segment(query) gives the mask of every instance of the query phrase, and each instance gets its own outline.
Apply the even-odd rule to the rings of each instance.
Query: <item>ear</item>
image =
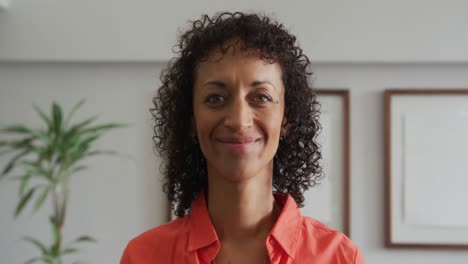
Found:
[[[287,132],[288,128],[287,130],[288,124],[287,126],[287,121],[286,117],[284,117],[282,122],[281,127],[280,135],[283,137],[285,137],[287,134]]]

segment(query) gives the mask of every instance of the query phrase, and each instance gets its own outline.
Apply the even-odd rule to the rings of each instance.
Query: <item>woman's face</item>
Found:
[[[259,58],[257,53],[237,50],[233,52],[229,51],[225,54],[213,51],[209,59],[199,64],[196,70],[195,75],[193,106],[194,107],[193,132],[198,138],[201,149],[207,161],[208,173],[218,175],[230,181],[240,181],[261,174],[271,175],[274,156],[278,146],[284,114],[284,87],[279,63],[271,64]]]

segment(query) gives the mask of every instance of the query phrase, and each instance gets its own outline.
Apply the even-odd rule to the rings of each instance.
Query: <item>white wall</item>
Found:
[[[1,63],[0,68],[0,125],[13,122],[25,122],[38,123],[31,107],[32,101],[43,106],[55,98],[68,106],[82,97],[88,98],[88,102],[83,109],[82,118],[99,112],[102,122],[113,121],[132,123],[130,128],[112,132],[99,143],[100,148],[115,149],[132,157],[128,158],[101,157],[90,162],[91,169],[75,177],[72,183],[72,195],[66,227],[66,234],[69,238],[88,233],[100,239],[97,245],[84,246],[80,256],[91,263],[117,263],[124,246],[129,239],[149,228],[164,222],[167,217],[165,199],[161,191],[156,162],[151,149],[151,124],[148,110],[157,82],[157,75],[162,65],[142,63],[105,64],[69,63]],[[383,248],[384,234],[383,104],[383,88],[468,88],[468,64],[347,64],[321,63],[314,66],[316,86],[323,88],[347,88],[351,90],[351,178],[351,226],[352,238],[360,247],[369,263],[388,264],[460,264],[468,262],[468,251],[429,250],[391,250]],[[15,204],[17,200],[16,183],[0,182],[0,263],[19,263],[37,253],[31,246],[18,240],[22,235],[49,236],[44,213],[31,218],[27,212],[16,223],[12,218]],[[5,157],[0,157],[0,166],[6,163]]]
[[[352,0],[320,0],[286,1],[247,0],[229,1],[203,0],[194,1],[170,0],[132,0],[13,0],[8,10],[0,13],[0,60],[19,61],[166,61],[172,57],[171,50],[178,28],[187,25],[186,21],[198,18],[202,12],[210,14],[222,10],[263,10],[267,13],[274,14],[297,35],[306,52],[314,61],[335,62],[403,62],[441,62],[468,61],[468,0]]]

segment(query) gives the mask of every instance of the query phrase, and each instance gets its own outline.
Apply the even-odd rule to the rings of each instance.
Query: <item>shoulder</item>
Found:
[[[319,221],[309,217],[303,216],[302,230],[303,232],[302,237],[308,240],[312,240],[318,242],[321,244],[333,244],[331,245],[339,244],[344,247],[349,247],[351,248],[356,246],[353,243],[345,234],[330,227]]]
[[[149,230],[137,236],[128,242],[122,257],[121,263],[125,264],[130,263],[146,263],[153,259],[164,259],[165,254],[180,246],[185,245],[187,235],[186,220],[185,218],[180,218]]]
[[[174,220],[149,230],[137,236],[130,241],[128,245],[139,245],[137,246],[146,245],[154,246],[162,243],[166,243],[169,241],[174,241],[174,239],[180,238],[184,233],[185,218],[180,218],[175,220]]]
[[[357,246],[344,234],[312,218],[303,216],[302,228],[301,243],[299,243],[301,250],[309,253],[324,261],[332,260],[336,260],[340,263],[354,263],[359,264],[364,263],[360,252]]]

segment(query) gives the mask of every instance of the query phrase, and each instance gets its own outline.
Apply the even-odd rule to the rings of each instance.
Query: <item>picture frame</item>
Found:
[[[388,89],[384,91],[385,135],[385,166],[386,188],[386,246],[391,248],[456,249],[468,249],[468,211],[465,203],[468,199],[468,194],[464,188],[468,182],[468,166],[466,160],[468,156],[468,89]]]
[[[318,137],[319,143],[328,142],[327,145],[331,147],[331,151],[322,151],[325,177],[321,184],[310,189],[304,193],[305,199],[305,205],[301,210],[303,215],[311,217],[321,222],[350,236],[350,143],[350,94],[349,90],[343,89],[317,89],[316,92],[318,101],[321,105],[321,115],[319,120],[322,126],[322,130]],[[168,205],[169,220],[174,220],[176,217]],[[333,163],[333,167],[328,165]]]

